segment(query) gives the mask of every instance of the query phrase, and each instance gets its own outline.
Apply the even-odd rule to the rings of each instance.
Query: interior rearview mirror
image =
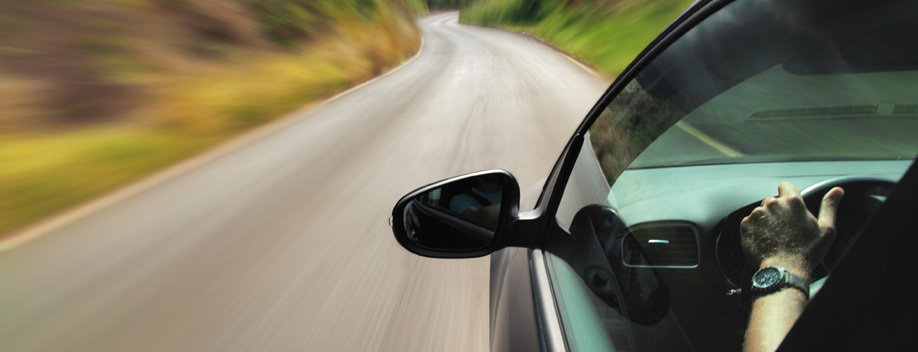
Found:
[[[391,225],[397,241],[410,252],[429,257],[474,257],[488,254],[495,250],[501,237],[509,232],[509,228],[518,217],[519,193],[518,184],[511,174],[503,170],[491,170],[451,178],[418,189],[401,198],[393,209]]]

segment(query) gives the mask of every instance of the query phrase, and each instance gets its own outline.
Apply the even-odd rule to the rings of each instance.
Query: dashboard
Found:
[[[825,260],[825,266],[817,276],[826,276],[860,228],[881,204],[912,162],[908,161],[824,161],[732,164],[636,169],[625,170],[610,188],[582,173],[598,171],[587,163],[579,163],[565,191],[584,194],[574,198],[583,203],[576,211],[559,209],[559,214],[575,213],[570,220],[559,219],[560,224],[568,223],[570,240],[550,246],[548,250],[566,261],[585,284],[607,307],[618,309],[635,324],[632,332],[649,340],[657,339],[663,325],[671,327],[672,336],[682,336],[682,343],[705,349],[733,349],[741,343],[751,297],[742,294],[743,283],[748,282],[753,272],[746,266],[739,240],[739,223],[766,197],[776,195],[778,183],[789,181],[800,189],[810,211],[817,215],[822,196],[834,186],[842,186],[847,193],[839,205],[836,224],[838,236]],[[599,200],[595,193],[602,193],[606,196]],[[576,205],[562,201],[562,207]]]
[[[703,259],[713,259],[720,268],[726,282],[735,287],[739,287],[743,263],[739,238],[739,222],[766,197],[776,195],[779,182],[790,181],[799,188],[811,212],[817,214],[822,196],[834,186],[842,186],[847,192],[839,205],[837,227],[839,236],[833,248],[844,248],[853,238],[854,234],[880,204],[908,167],[912,161],[820,161],[816,162],[796,162],[701,166],[628,170],[619,177],[609,193],[609,204],[629,226],[639,228],[644,224],[660,223],[661,221],[686,223],[698,233],[699,256]],[[841,253],[834,249],[826,258],[829,268],[837,261]]]

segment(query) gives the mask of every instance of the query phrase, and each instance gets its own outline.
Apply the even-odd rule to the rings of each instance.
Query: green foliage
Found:
[[[427,0],[427,7],[434,10],[438,10],[457,9],[461,8],[468,0]]]
[[[417,36],[414,19],[427,11],[425,0],[233,0],[208,1],[188,0],[95,0],[87,3],[56,1],[0,1],[0,77],[15,75],[41,87],[42,91],[28,99],[42,111],[41,122],[33,117],[4,116],[0,124],[13,120],[44,123],[97,123],[126,118],[146,97],[147,85],[159,75],[199,65],[220,64],[239,60],[252,53],[284,51],[290,53],[342,32],[368,29],[377,36],[379,43],[411,42]],[[10,111],[0,96],[0,110]]]
[[[613,184],[617,178],[655,139],[687,113],[665,100],[654,97],[642,88],[636,81],[631,81],[602,113],[590,130],[590,140],[605,175],[609,184]]]
[[[460,20],[465,23],[490,26],[535,24],[542,19],[545,12],[543,9],[547,2],[546,0],[471,0],[463,9],[460,15]]]
[[[693,2],[692,0],[655,0],[651,1],[631,0],[543,0],[533,1],[511,0],[473,0],[461,13],[460,20],[464,23],[507,28],[533,34],[594,66],[602,73],[613,77],[618,75],[646,45],[650,43],[665,27]]]
[[[325,1],[303,0],[274,0],[270,1],[256,0],[246,0],[249,7],[253,11],[266,35],[276,42],[288,46],[311,38],[326,31],[339,23],[349,21],[359,21],[367,23],[383,23],[389,21],[408,20],[417,14],[427,12],[422,0],[397,0],[393,1],[375,0],[345,0]]]
[[[336,94],[396,65],[418,49],[420,41],[414,18],[427,12],[425,0],[232,0],[210,1],[186,0],[95,0],[93,5],[56,1],[0,1],[0,78],[0,111],[5,111],[0,123],[0,238],[16,229],[131,182],[308,103]]]

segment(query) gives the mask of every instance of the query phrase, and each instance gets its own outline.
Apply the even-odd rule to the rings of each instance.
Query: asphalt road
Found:
[[[397,198],[418,186],[450,176],[491,168],[504,168],[516,175],[524,192],[546,175],[567,139],[607,84],[583,70],[558,52],[530,38],[508,32],[458,25],[456,12],[421,19],[425,43],[420,55],[390,74],[338,98],[299,113],[238,147],[198,159],[197,165],[133,194],[69,219],[0,254],[0,351],[256,351],[303,350],[478,351],[488,349],[488,259],[436,260],[411,255],[395,243],[386,220]]]

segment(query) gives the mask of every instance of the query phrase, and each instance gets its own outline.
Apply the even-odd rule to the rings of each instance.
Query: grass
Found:
[[[41,219],[128,184],[311,102],[323,99],[368,79],[400,63],[419,48],[419,37],[412,27],[399,28],[389,25],[381,29],[366,23],[342,23],[342,30],[330,37],[307,46],[295,53],[266,52],[246,54],[229,63],[182,67],[175,72],[148,74],[135,80],[143,83],[150,92],[137,109],[138,118],[125,122],[53,129],[41,128],[0,128],[0,238]],[[390,31],[388,37],[379,34],[379,30]]]
[[[219,137],[189,139],[177,134],[166,133],[162,131],[138,128],[101,128],[83,129],[64,133],[5,135],[0,141],[0,175],[0,230],[9,231],[26,225],[47,215],[104,193],[168,165],[218,141]]]
[[[688,0],[625,0],[609,5],[598,2],[577,6],[563,6],[553,1],[543,1],[537,16],[526,20],[513,20],[520,16],[510,9],[522,2],[515,0],[482,1],[463,10],[462,21],[466,23],[500,27],[527,33],[534,35],[593,66],[601,73],[611,78],[617,77],[638,54],[670,23],[694,1]]]

